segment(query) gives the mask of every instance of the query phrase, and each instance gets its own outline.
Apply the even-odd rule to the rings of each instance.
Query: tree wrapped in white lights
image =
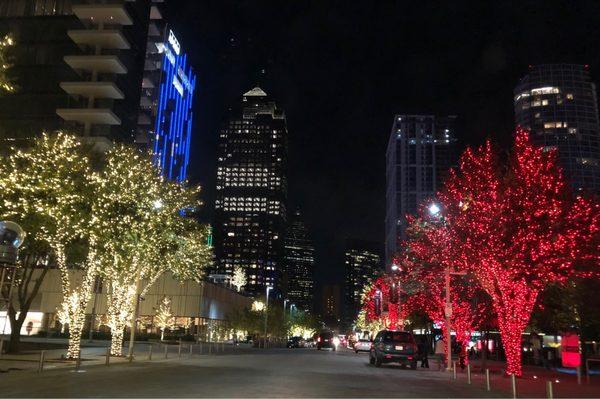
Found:
[[[164,296],[161,301],[156,311],[154,322],[155,325],[158,326],[161,332],[161,341],[164,340],[164,335],[166,328],[171,328],[174,323],[174,318],[172,314],[171,301],[170,297]]]
[[[11,79],[7,75],[7,71],[11,66],[7,52],[8,48],[14,45],[14,41],[11,35],[5,35],[0,41],[0,94],[5,93],[10,93],[15,92],[16,88]]]
[[[69,345],[67,357],[74,358],[79,357],[80,339],[85,317],[85,310],[90,297],[97,271],[98,264],[95,260],[95,237],[91,227],[93,220],[90,205],[98,182],[97,177],[91,170],[88,158],[84,154],[80,143],[72,136],[60,132],[54,135],[44,134],[35,140],[32,147],[26,150],[13,150],[10,156],[0,164],[0,186],[2,190],[0,200],[0,215],[4,219],[13,220],[24,226],[33,240],[46,242],[51,249],[60,273],[63,302],[60,308],[62,313],[62,321],[69,326]],[[86,247],[84,258],[77,263],[76,269],[80,270],[82,277],[77,276],[67,262],[67,252],[74,246]]]
[[[108,324],[112,333],[111,355],[122,356],[123,331],[130,322],[132,332],[135,326],[138,300],[164,272],[171,271],[177,278],[199,280],[202,268],[211,258],[210,248],[206,244],[206,229],[200,226],[193,220],[184,217],[185,211],[196,208],[198,189],[190,189],[165,180],[152,163],[150,156],[124,146],[117,146],[107,154],[106,166],[101,173],[100,184],[95,200],[94,210],[99,222],[99,246],[98,257],[109,286]]]
[[[242,289],[241,288],[247,284],[247,280],[246,275],[241,267],[237,266],[234,270],[234,271],[231,282],[232,285],[235,286],[238,292]]]

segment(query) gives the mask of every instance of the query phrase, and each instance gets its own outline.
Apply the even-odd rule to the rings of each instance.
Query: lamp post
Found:
[[[8,221],[0,221],[0,289],[4,289],[8,284],[8,295],[6,299],[6,314],[0,338],[0,355],[2,354],[6,325],[9,320],[9,310],[11,306],[12,296],[16,274],[16,264],[18,253],[18,249],[24,241],[25,233],[23,229],[16,223]]]
[[[266,348],[267,334],[268,313],[269,293],[272,288],[273,287],[267,286],[266,289],[266,300],[265,309],[264,328],[264,343],[263,348]]]
[[[465,275],[465,272],[456,272],[451,270],[449,265],[446,265],[444,272],[445,278],[445,305],[444,312],[446,327],[446,370],[448,371],[452,370],[451,365],[451,319],[453,310],[450,295],[450,288],[451,275]],[[443,220],[441,217],[441,208],[435,203],[433,203],[427,208],[431,216],[438,218],[438,223],[443,224]]]
[[[392,286],[394,290],[397,290],[398,317],[398,322],[400,331],[404,331],[404,321],[401,317],[402,301],[401,297],[402,291],[401,281],[400,278],[396,279],[396,276],[401,270],[400,266],[394,262],[391,267],[393,284]]]

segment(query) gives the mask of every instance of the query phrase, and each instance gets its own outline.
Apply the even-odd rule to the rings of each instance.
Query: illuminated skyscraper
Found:
[[[180,182],[186,180],[192,131],[193,109],[193,101],[196,79],[186,55],[175,34],[166,24],[158,7],[153,7],[149,24],[144,73],[136,139],[136,143],[144,145],[152,150],[157,164],[166,178]]]
[[[533,65],[527,74],[521,79],[514,92],[514,104],[516,124],[530,130],[533,142],[548,149],[553,148],[558,149],[558,155],[565,172],[575,190],[586,189],[597,193],[600,189],[600,129],[596,88],[592,82],[587,66],[565,64]]]
[[[425,200],[433,197],[441,187],[451,167],[455,166],[457,158],[455,128],[455,116],[437,117],[430,115],[395,115],[386,153],[386,172],[385,265],[389,270],[394,255],[397,251],[399,239],[405,239],[406,221],[405,215],[416,213],[420,204]]]
[[[345,321],[349,324],[354,320],[359,310],[361,297],[363,289],[378,273],[382,271],[381,251],[377,243],[359,240],[347,240],[345,254],[345,258],[344,317]]]
[[[306,311],[312,311],[314,295],[314,269],[315,259],[313,243],[309,236],[308,231],[302,220],[300,211],[296,210],[288,222],[285,240],[284,267],[283,267],[286,284],[287,298],[300,309]]]
[[[231,275],[236,267],[241,267],[246,273],[248,282],[244,290],[257,294],[263,294],[266,286],[277,287],[283,261],[283,245],[286,221],[287,183],[286,176],[287,154],[287,131],[285,115],[260,87],[256,87],[244,94],[239,109],[235,111],[220,132],[217,159],[217,173],[215,211],[215,248],[217,263],[213,274]]]

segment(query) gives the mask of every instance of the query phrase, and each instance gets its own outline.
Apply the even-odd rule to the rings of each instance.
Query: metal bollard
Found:
[[[208,345],[208,354],[211,355],[212,353],[212,343],[209,342]]]
[[[77,371],[79,371],[81,366],[81,349],[78,353],[77,360],[76,358],[76,363],[75,367]]]
[[[39,363],[38,368],[38,372],[41,373],[43,372],[44,362],[45,355],[45,351],[43,349],[40,353]]]
[[[487,391],[491,391],[490,376],[489,369],[487,369],[485,370],[486,378],[486,389]]]
[[[151,343],[149,346],[148,360],[152,360],[153,345]]]
[[[168,357],[168,346],[166,345],[164,345],[164,358],[167,359]]]
[[[547,381],[546,386],[546,390],[547,398],[549,399],[553,399],[553,385],[552,381]]]
[[[511,381],[512,397],[514,399],[518,398],[517,397],[516,382],[516,378],[515,374],[510,374]]]
[[[190,344],[189,349],[189,358],[192,358],[193,352],[193,344]]]
[[[222,342],[222,353],[226,352],[225,351],[225,344],[226,343]]]
[[[203,353],[203,346],[202,342],[199,343],[200,349],[200,355],[204,354]]]
[[[577,381],[578,385],[581,385],[582,383],[582,371],[581,366],[580,364],[577,368]]]
[[[467,384],[471,385],[471,365],[469,364],[467,364]]]
[[[178,353],[178,357],[181,358],[182,345],[182,341],[180,338],[179,340]]]
[[[107,346],[106,354],[105,365],[108,366],[109,366],[110,360],[110,348],[111,350],[110,345],[108,348]]]
[[[452,366],[453,374],[453,379],[456,380],[457,378],[457,372],[456,365],[456,361],[454,361],[452,362],[453,368]]]

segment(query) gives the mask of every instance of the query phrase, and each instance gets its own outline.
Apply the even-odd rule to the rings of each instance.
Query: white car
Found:
[[[361,352],[370,352],[371,346],[371,341],[367,339],[361,339],[355,343],[354,346],[354,350],[356,353]]]

